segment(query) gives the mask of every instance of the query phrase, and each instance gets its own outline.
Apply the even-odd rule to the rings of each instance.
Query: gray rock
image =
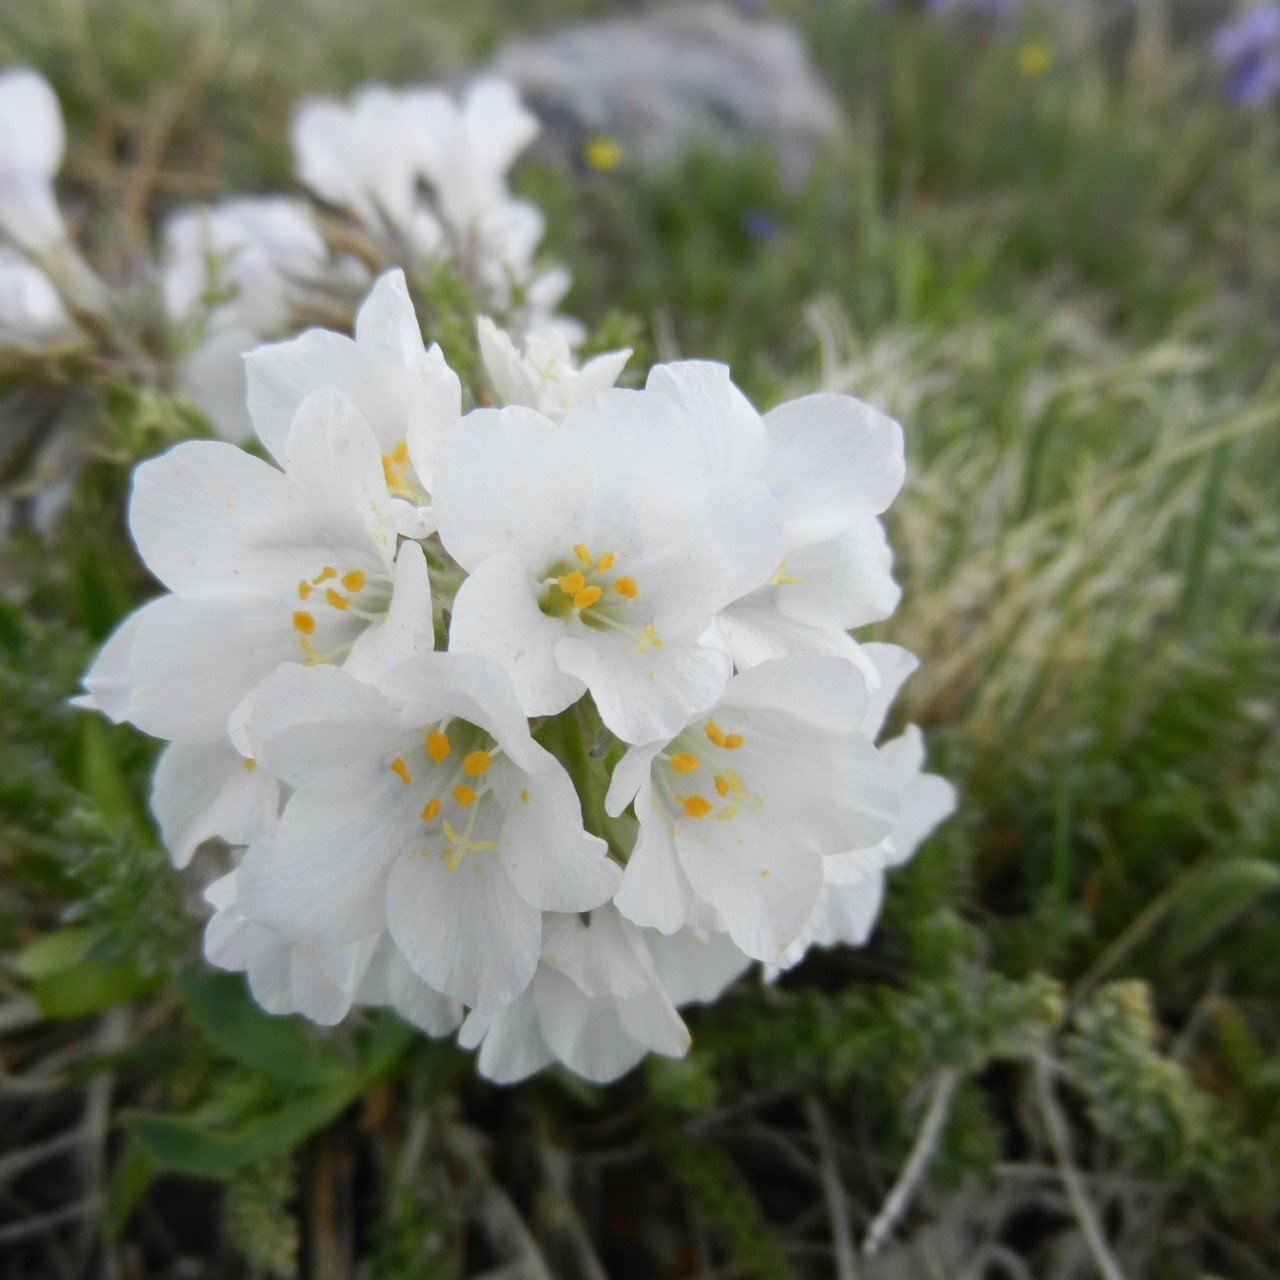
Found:
[[[735,150],[750,142],[764,142],[777,153],[785,182],[801,182],[823,140],[840,125],[841,115],[834,98],[816,74],[797,31],[780,22],[750,18],[720,5],[700,4],[592,22],[533,39],[512,42],[497,52],[490,69],[512,80],[544,123],[544,144],[566,161],[579,160],[585,141],[598,134],[618,140],[626,153],[659,165],[671,161],[697,139]]]

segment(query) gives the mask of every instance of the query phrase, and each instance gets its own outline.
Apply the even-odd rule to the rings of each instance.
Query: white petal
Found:
[[[755,475],[764,463],[766,444],[765,430],[760,416],[733,383],[727,366],[704,361],[684,361],[653,366],[645,388],[670,399],[679,405],[689,429],[696,439],[706,472],[711,475]]]
[[[865,677],[850,664],[829,656],[804,653],[764,662],[734,677],[725,691],[723,702],[751,717],[767,713],[770,732],[777,732],[783,727],[778,712],[792,722],[796,736],[807,743],[816,735],[833,738],[845,736],[860,724],[868,699]]]
[[[263,770],[255,768],[225,741],[195,744],[173,743],[161,754],[153,779],[151,806],[168,850],[176,866],[186,867],[198,845],[209,839],[219,838],[233,845],[246,845],[274,827],[279,812],[280,792],[278,781]]]
[[[639,836],[624,871],[622,885],[614,899],[615,906],[630,922],[669,934],[691,923],[694,917],[693,889],[677,854],[670,818],[665,808],[654,795],[651,785],[646,778],[636,799],[636,811],[640,821]]]
[[[248,917],[297,938],[332,944],[353,942],[382,931],[386,921],[386,886],[391,865],[403,850],[412,846],[419,834],[416,808],[397,803],[397,794],[388,791],[384,769],[352,767],[327,771],[294,793],[275,832],[252,845],[236,876],[241,908]]]
[[[124,619],[106,640],[83,679],[86,694],[73,700],[74,705],[87,709],[100,711],[116,723],[129,719],[133,692],[133,653],[138,633],[144,625],[143,614],[157,605],[157,601],[142,607]]]
[[[480,1044],[478,1065],[481,1075],[496,1083],[509,1084],[526,1079],[554,1061],[554,1056],[542,1037],[533,991],[528,988],[520,997],[492,1015],[474,1011],[469,1014],[459,1034],[459,1042],[464,1048]]]
[[[539,565],[566,554],[580,538],[581,511],[594,493],[590,460],[573,436],[531,409],[514,407],[473,411],[446,434],[439,456],[433,494],[433,507],[443,543],[452,556],[470,572],[490,556],[518,549],[526,564]]]
[[[419,654],[433,651],[435,641],[432,598],[427,563],[422,549],[416,542],[404,542],[398,552],[393,572],[391,603],[386,617],[363,632],[356,641],[345,665],[347,671],[361,679],[370,679]]]
[[[606,810],[611,817],[618,817],[635,798],[641,787],[649,777],[653,759],[663,744],[655,743],[646,746],[629,748],[614,768],[605,802]]]
[[[397,753],[405,742],[415,736],[396,708],[379,689],[356,678],[347,670],[328,665],[309,667],[291,663],[280,666],[258,686],[248,706],[247,721],[238,728],[253,756],[266,770],[299,787],[322,771],[354,763],[374,761]]]
[[[506,814],[498,844],[502,865],[518,892],[530,905],[546,911],[573,912],[589,910],[610,899],[621,881],[620,868],[608,858],[608,844],[583,830],[580,800],[566,771],[546,752],[544,766],[535,773],[525,773],[499,758],[488,777]]]
[[[473,852],[451,871],[439,855],[410,852],[396,861],[387,885],[386,914],[392,936],[409,966],[432,987],[474,1008],[494,1010],[514,999],[528,985],[537,966],[540,942],[540,913],[522,900],[496,858]]]
[[[678,1007],[691,1003],[710,1003],[716,1000],[732,982],[744,972],[752,961],[734,944],[728,934],[685,928],[669,936],[658,932],[645,931],[644,938],[661,984],[673,1004]]]
[[[451,652],[483,655],[499,662],[510,678],[527,715],[554,715],[571,705],[586,689],[582,681],[562,670],[556,660],[556,645],[564,634],[564,622],[544,615],[537,605],[537,586],[521,558],[513,552],[498,554],[481,563],[463,583],[455,598],[450,627],[449,644]]]
[[[27,170],[51,179],[60,169],[65,149],[65,134],[59,102],[48,81],[36,71],[22,66],[0,72],[0,167]]]
[[[848,945],[858,947],[864,946],[870,937],[883,904],[885,881],[884,873],[878,873],[862,883],[851,885],[828,885],[812,926],[812,941],[821,946]]]
[[[738,670],[745,671],[764,662],[797,653],[816,653],[839,658],[854,665],[869,683],[878,678],[876,671],[860,645],[842,629],[813,626],[795,621],[779,611],[774,600],[775,588],[766,588],[730,605],[716,620],[715,630],[720,640],[729,651]]]
[[[894,421],[852,397],[823,393],[784,403],[765,416],[769,452],[764,473],[770,488],[786,512],[788,535],[796,542],[811,542],[831,537],[845,529],[859,516],[879,514],[888,507],[902,485],[905,469],[901,428]]]
[[[873,642],[862,646],[864,653],[874,666],[879,676],[879,681],[870,683],[868,703],[863,713],[860,726],[866,735],[874,740],[879,734],[890,706],[908,677],[917,669],[919,663],[915,655],[900,646]]]
[[[229,719],[241,700],[267,673],[298,655],[293,636],[279,625],[280,606],[270,600],[198,599],[167,595],[140,612],[133,638],[129,717],[143,732],[171,740],[196,742],[217,740],[227,735]]]
[[[789,550],[782,574],[789,580],[776,587],[773,595],[781,612],[799,622],[847,630],[889,617],[897,605],[901,592],[892,576],[892,554],[880,522],[872,516],[854,521],[849,529],[833,538]]]
[[[728,654],[718,647],[688,640],[647,647],[638,654],[634,638],[609,631],[596,631],[559,640],[555,653],[560,668],[589,687],[605,725],[623,741],[638,744],[670,739],[698,712],[711,706],[724,689],[732,667]]]
[[[651,984],[649,953],[641,946],[639,933],[611,906],[605,906],[590,913],[589,924],[575,914],[549,914],[543,918],[542,960],[570,978],[588,996],[608,995],[627,997],[642,994]]]

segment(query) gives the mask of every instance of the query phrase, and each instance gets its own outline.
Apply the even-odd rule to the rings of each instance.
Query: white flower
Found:
[[[254,997],[266,1011],[276,1014],[300,1013],[321,1025],[334,1025],[346,1017],[354,1004],[392,1008],[430,1036],[444,1036],[457,1028],[463,1015],[461,1006],[429,988],[413,975],[384,934],[339,947],[294,941],[247,918],[240,909],[235,871],[210,884],[204,897],[216,910],[206,926],[204,943],[206,958],[220,969],[245,972]]]
[[[46,80],[34,71],[23,67],[0,72],[0,232],[25,250],[38,256],[47,254],[67,241],[67,231],[54,194],[53,180],[62,164],[66,139],[59,102]]]
[[[175,867],[186,867],[198,846],[215,837],[231,845],[246,845],[274,827],[280,808],[280,782],[240,754],[227,739],[211,742],[170,744],[160,756],[153,779],[151,808]]]
[[[783,509],[787,540],[785,557],[766,584],[726,608],[717,626],[739,669],[792,652],[813,651],[844,657],[859,664],[869,676],[875,676],[847,631],[892,614],[900,593],[891,573],[892,556],[877,515],[886,509],[901,486],[905,471],[901,430],[895,422],[851,397],[821,393],[783,404],[763,417],[768,446],[759,475]]]
[[[423,537],[434,528],[427,506],[441,439],[461,415],[461,385],[436,345],[426,349],[402,270],[396,269],[380,277],[356,316],[354,338],[315,328],[290,341],[260,348],[247,356],[248,407],[260,439],[273,455],[283,460],[296,411],[315,387],[331,387],[345,394],[365,418],[378,441],[384,472],[401,534]]]
[[[530,738],[528,724],[500,667],[487,659],[454,654],[425,654],[361,682],[340,668],[284,666],[263,682],[252,701],[245,737],[255,759],[295,789],[274,832],[250,848],[239,874],[242,907],[250,917],[292,937],[341,944],[387,930],[412,970],[433,988],[475,1007],[493,1009],[513,999],[530,982],[541,947],[542,911],[584,911],[609,899],[620,878],[603,841],[585,833],[574,785],[556,760]]]
[[[809,922],[778,962],[779,969],[789,968],[802,959],[809,946],[866,945],[883,902],[886,870],[909,861],[921,842],[956,808],[956,789],[944,778],[923,772],[924,744],[920,729],[913,724],[898,737],[881,745],[880,756],[898,795],[900,820],[892,834],[875,846],[830,857],[824,861],[825,883]],[[881,677],[862,717],[861,728],[870,737],[878,736],[890,704],[917,664],[913,655],[896,645],[868,644],[864,650]]]
[[[485,654],[504,662],[529,715],[557,714],[589,689],[606,724],[627,742],[642,743],[673,735],[693,711],[714,702],[730,674],[728,655],[702,637],[719,609],[766,580],[782,558],[783,533],[775,504],[758,480],[711,474],[707,460],[725,444],[716,421],[650,392],[611,390],[571,409],[560,426],[526,408],[482,410],[467,416],[445,439],[435,482],[435,512],[444,546],[469,573],[454,602],[450,639],[452,650]]]
[[[0,344],[25,345],[42,345],[69,335],[73,330],[72,323],[55,288],[45,273],[10,246],[0,246]]]
[[[283,662],[361,661],[405,656],[432,645],[432,612],[425,559],[417,544],[406,543],[396,559],[396,528],[376,440],[354,406],[337,392],[320,391],[300,407],[290,434],[287,465],[283,472],[227,443],[188,442],[137,468],[130,510],[130,528],[145,564],[171,592],[134,613],[110,638],[85,680],[91,704],[158,737],[187,742],[215,742],[227,735],[232,711],[263,677]]]
[[[477,328],[481,352],[494,390],[504,404],[530,407],[554,422],[560,422],[572,406],[612,387],[631,354],[630,349],[599,355],[579,368],[574,362],[569,342],[563,333],[554,330],[528,335],[520,346],[487,317],[480,317]]]
[[[356,93],[349,104],[326,98],[311,98],[298,108],[292,121],[291,138],[299,180],[320,198],[351,213],[373,233],[427,247],[440,238],[440,229],[421,204],[418,189],[423,176],[423,141],[436,109],[429,105],[437,95],[423,90],[402,91],[371,84]]]
[[[515,160],[538,133],[537,119],[522,105],[515,89],[504,81],[483,77],[470,86],[459,104],[440,91],[423,91],[417,98],[426,122],[417,147],[422,173],[433,189],[440,214],[456,236],[476,236],[483,221],[510,201],[505,177]],[[529,205],[519,207],[537,213]],[[540,226],[534,242],[542,235]]]
[[[896,795],[870,738],[858,728],[868,703],[865,679],[850,663],[823,655],[799,654],[762,663],[732,679],[716,706],[689,720],[673,738],[629,750],[615,769],[605,806],[616,817],[634,800],[640,830],[615,905],[633,922],[668,933],[697,920],[697,902],[707,903],[736,945],[751,957],[773,963],[805,926],[822,888],[824,856],[872,846],[891,832],[897,819]]]
[[[689,1034],[660,982],[640,933],[608,905],[592,912],[588,923],[569,915],[548,916],[544,924],[542,960],[530,984],[516,1000],[492,1012],[471,1011],[459,1032],[459,1042],[466,1048],[480,1047],[478,1067],[482,1075],[498,1083],[512,1083],[527,1077],[557,1060],[588,1080],[602,1084],[617,1079],[650,1052],[678,1058],[688,1051]]]
[[[183,361],[180,378],[183,387],[224,438],[243,443],[253,432],[247,409],[243,356],[264,339],[284,331],[299,297],[327,270],[327,248],[306,206],[281,198],[239,198],[215,206],[183,210],[165,224],[162,287],[167,313],[176,321],[198,326],[199,342]]]

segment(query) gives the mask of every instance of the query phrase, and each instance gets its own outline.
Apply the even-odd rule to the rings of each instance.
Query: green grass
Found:
[[[177,434],[164,400],[119,387],[104,399],[76,507],[45,543],[10,547],[0,608],[0,865],[10,886],[0,936],[12,955],[69,921],[90,930],[99,1001],[80,1018],[27,1025],[9,1072],[63,1052],[61,1092],[0,1098],[18,1144],[56,1130],[59,1102],[106,1066],[118,1108],[240,1130],[246,1152],[197,1251],[217,1276],[243,1274],[224,1241],[269,1271],[302,1235],[315,1276],[318,1244],[341,1236],[384,1277],[472,1275],[496,1265],[493,1222],[517,1213],[556,1275],[579,1275],[589,1246],[613,1276],[832,1275],[822,1147],[828,1143],[860,1239],[905,1163],[943,1072],[956,1082],[924,1189],[897,1230],[897,1264],[913,1274],[1013,1275],[1008,1255],[1038,1277],[1094,1274],[1081,1215],[1059,1167],[1071,1160],[1127,1276],[1271,1276],[1280,1264],[1280,970],[1275,963],[1280,852],[1280,383],[1274,375],[1280,185],[1274,120],[1222,104],[1194,41],[1163,48],[1136,75],[1124,24],[1041,26],[1007,40],[907,13],[797,0],[787,5],[844,101],[849,126],[800,191],[783,190],[766,155],[689,154],[672,172],[568,176],[531,164],[519,182],[550,211],[552,251],[575,269],[571,310],[635,342],[635,373],[673,353],[726,359],[759,405],[820,387],[854,393],[898,415],[907,432],[910,479],[889,520],[905,601],[877,633],[921,654],[902,712],[928,727],[932,762],[962,787],[961,811],[892,882],[883,922],[867,951],[816,955],[773,990],[751,986],[693,1018],[694,1054],[600,1091],[555,1075],[511,1093],[488,1090],[453,1051],[417,1044],[370,1078],[373,1030],[327,1037],[347,1066],[303,1100],[326,1119],[292,1158],[291,1090],[233,1052],[167,975],[193,963],[195,927],[175,926],[177,890],[142,816],[150,749],[131,734],[87,727],[60,706],[92,646],[148,588],[120,525],[128,464]],[[0,43],[45,68],[71,105],[70,182],[91,231],[109,248],[106,215],[130,190],[157,103],[173,105],[138,226],[189,194],[288,184],[284,121],[298,93],[443,72],[488,48],[507,25],[544,25],[592,6],[376,5],[376,21],[354,6],[212,5],[183,17],[144,3],[23,3],[0,19]],[[149,1180],[165,1160],[138,1138],[102,1147],[113,1257],[173,1257],[155,1224],[184,1196],[215,1205],[200,1183]],[[1048,73],[1030,80],[1017,67],[1024,37],[1055,49]],[[51,990],[26,966],[5,968],[8,999]],[[50,1245],[30,1274],[68,1274]],[[760,210],[777,226],[761,241],[744,219]],[[1055,1119],[1065,1118],[1071,1153],[1055,1145]],[[183,1129],[189,1169],[205,1150]]]

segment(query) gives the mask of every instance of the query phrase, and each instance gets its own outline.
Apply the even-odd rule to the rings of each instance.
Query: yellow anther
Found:
[[[704,725],[704,731],[708,739],[715,745],[723,747],[725,744],[725,735],[719,726],[713,721],[709,720]]]
[[[395,774],[406,784],[411,783],[412,779],[405,761],[401,757],[396,757],[389,766],[391,771]]]
[[[700,795],[692,795],[687,797],[678,797],[686,815],[693,818],[700,819],[711,813],[712,805],[708,799]]]
[[[618,594],[626,598],[631,599],[636,597],[638,593],[638,587],[633,578],[623,576],[617,579],[614,583],[614,588]]]
[[[313,615],[304,611],[295,611],[292,618],[294,629],[304,635],[309,635],[314,632],[316,624]]]
[[[343,596],[333,588],[326,589],[326,600],[329,605],[335,609],[343,612],[349,608],[350,603],[349,599]]]
[[[403,439],[395,445],[390,456],[393,461],[402,465],[407,462],[409,457],[407,444],[407,440]]]
[[[600,587],[593,585],[577,591],[573,596],[574,607],[580,610],[588,608],[596,603],[601,597],[603,593]]]
[[[724,748],[728,750],[738,750],[744,743],[744,737],[740,734],[730,734],[725,737],[723,744]]]
[[[616,561],[613,553],[609,552],[602,555],[599,560],[597,567],[599,571],[604,572],[610,570]]]
[[[660,648],[664,647],[664,642],[657,634],[652,623],[645,625],[635,648],[636,654],[643,654],[649,647]]]
[[[715,784],[718,794],[723,797],[733,794],[741,794],[745,789],[739,776],[732,770],[725,770],[715,775]]]
[[[529,797],[528,789],[526,788],[521,790],[521,801],[527,805]]]
[[[456,785],[453,790],[454,797],[459,806],[466,807],[474,803],[477,798],[477,794],[474,789],[466,785]]]
[[[475,777],[484,774],[489,768],[492,763],[492,756],[484,750],[476,750],[464,757],[463,764],[464,770],[468,776]]]
[[[336,570],[330,566],[325,566],[317,577],[312,579],[312,583],[316,585],[322,584],[337,577]]]
[[[312,587],[310,583],[305,580],[300,580],[298,586],[298,595],[299,599],[305,601],[311,593]]]
[[[446,734],[438,730],[432,730],[427,734],[426,743],[426,750],[428,755],[434,762],[439,763],[449,755],[451,750],[451,744]]]
[[[689,753],[680,752],[672,755],[670,759],[670,766],[677,774],[684,774],[692,772],[698,768],[700,763],[697,757]]]
[[[256,761],[250,758],[246,758],[242,761],[246,770],[251,772],[256,769]]]
[[[580,543],[575,545],[573,548],[574,553],[587,569],[590,570],[593,564],[593,559],[585,545]]]
[[[425,805],[421,815],[423,820],[429,822],[435,819],[441,811],[442,806],[440,800],[433,798]]]
[[[717,773],[714,780],[717,793],[722,797],[727,797],[730,791],[730,784],[724,773]]]
[[[349,592],[353,594],[360,592],[366,583],[366,576],[364,572],[359,570],[352,570],[342,576],[341,582],[344,588]]]
[[[562,592],[571,597],[586,587],[586,580],[582,572],[574,571],[557,578],[558,584]]]

